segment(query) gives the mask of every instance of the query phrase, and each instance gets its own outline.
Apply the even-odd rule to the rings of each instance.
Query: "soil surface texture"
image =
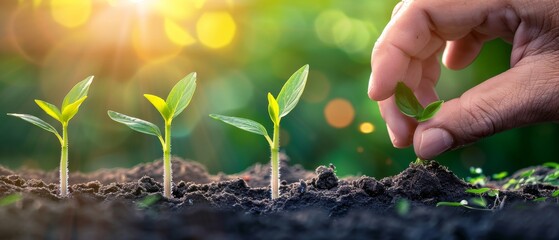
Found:
[[[501,190],[497,196],[483,195],[487,206],[478,211],[461,207],[436,206],[437,202],[469,200],[468,207],[478,196],[464,191],[473,187],[436,162],[413,163],[398,175],[381,179],[364,176],[339,179],[336,175],[334,166],[320,166],[313,172],[304,170],[301,166],[288,166],[285,155],[282,161],[280,198],[271,201],[269,185],[269,165],[255,165],[243,172],[232,175],[210,175],[203,166],[195,162],[173,158],[173,199],[162,198],[162,161],[157,161],[139,165],[130,169],[106,169],[87,174],[70,173],[70,197],[58,198],[58,171],[46,172],[26,169],[12,170],[0,167],[0,239],[268,239],[523,239],[559,239],[559,201],[549,195],[558,188],[550,185],[531,184],[512,190]],[[12,203],[3,203],[14,194],[22,198]],[[487,185],[499,188],[507,179]],[[534,174],[545,174],[550,172],[540,167]],[[545,200],[534,202],[540,197],[549,197]]]

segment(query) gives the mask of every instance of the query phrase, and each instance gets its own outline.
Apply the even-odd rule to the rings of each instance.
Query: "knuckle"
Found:
[[[498,102],[477,97],[477,100],[467,95],[465,95],[460,98],[461,108],[462,109],[460,118],[461,120],[459,126],[466,140],[473,141],[494,134],[502,129],[503,119],[502,113],[495,107],[499,105]]]

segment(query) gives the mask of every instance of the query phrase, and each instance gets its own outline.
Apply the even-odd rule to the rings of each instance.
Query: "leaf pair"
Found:
[[[274,124],[274,126],[279,126],[282,117],[286,116],[290,112],[291,112],[298,103],[306,84],[309,68],[307,64],[295,72],[284,85],[278,95],[277,99],[270,93],[268,93],[268,111],[270,118]],[[269,136],[264,126],[258,122],[248,119],[235,117],[225,116],[217,114],[210,114],[210,117],[224,122],[246,131],[264,136],[269,140]]]
[[[412,90],[403,83],[399,82],[396,87],[395,98],[396,104],[402,113],[407,116],[415,118],[419,122],[423,122],[428,120],[434,116],[440,109],[444,101],[441,100],[433,102],[429,104],[424,109],[415,96]]]
[[[75,115],[78,111],[81,105],[87,97],[88,91],[94,77],[90,76],[78,83],[70,90],[63,100],[61,110],[54,105],[41,100],[35,100],[36,104],[50,116],[64,125],[68,123]],[[19,114],[9,113],[8,115],[20,118],[56,135],[60,138],[60,135],[54,127],[37,117],[26,114]]]
[[[159,112],[167,124],[171,124],[172,120],[184,110],[190,103],[196,87],[196,73],[191,73],[182,79],[173,87],[165,100],[157,96],[149,94],[144,94],[144,96]],[[123,124],[136,131],[147,134],[157,136],[161,138],[162,136],[160,129],[154,124],[147,121],[109,110],[108,113],[109,117],[115,121]]]

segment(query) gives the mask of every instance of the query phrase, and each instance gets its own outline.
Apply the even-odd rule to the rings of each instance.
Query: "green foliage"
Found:
[[[492,175],[492,178],[496,180],[501,180],[508,176],[508,172],[504,171],[503,172],[497,173]]]
[[[408,214],[410,210],[411,206],[410,201],[404,198],[400,198],[402,199],[398,199],[395,205],[396,212],[401,216],[404,216]]]
[[[278,153],[279,149],[279,131],[281,119],[294,109],[298,102],[305,88],[309,70],[309,66],[305,65],[295,72],[286,82],[282,88],[277,98],[277,99],[269,92],[267,96],[268,100],[268,113],[273,124],[273,138],[271,139],[265,127],[261,124],[252,120],[243,118],[227,116],[216,114],[210,114],[210,117],[249,132],[264,136],[269,143],[272,154],[271,158],[272,166],[271,186],[273,199],[279,197],[279,157]]]
[[[265,127],[261,124],[255,121],[248,119],[243,118],[226,116],[217,114],[210,114],[210,118],[211,117],[215,119],[231,125],[246,131],[257,134],[267,137],[269,137],[269,136]]]
[[[136,204],[138,208],[143,209],[145,209],[153,205],[158,202],[161,198],[161,196],[157,194],[153,194],[151,195],[147,195]]]
[[[552,192],[552,197],[558,197],[559,195],[559,190],[554,190],[556,191]]]
[[[68,162],[68,146],[67,129],[69,121],[76,115],[81,105],[87,98],[89,88],[93,80],[93,76],[90,76],[75,85],[65,96],[61,106],[61,110],[54,105],[45,101],[35,99],[35,102],[44,112],[62,124],[62,137],[53,126],[37,117],[26,114],[9,113],[8,115],[16,117],[28,122],[54,134],[58,139],[61,145],[60,178],[60,195],[64,197],[68,194],[68,190],[67,186],[68,178],[67,174],[68,170],[67,166]]]
[[[23,199],[21,193],[15,193],[8,195],[1,198],[0,199],[0,207],[2,207],[10,205],[15,203]]]
[[[78,111],[80,106],[85,100],[91,84],[93,80],[93,76],[90,76],[75,85],[66,95],[62,103],[61,110],[54,105],[45,101],[35,99],[36,104],[46,113],[54,119],[63,124],[67,124],[75,115]],[[56,135],[62,144],[62,138],[58,132],[54,127],[43,120],[32,115],[24,114],[8,113],[8,115],[20,118]]]
[[[419,122],[423,122],[428,120],[434,116],[440,109],[443,103],[443,100],[436,101],[429,104],[425,108],[421,105],[411,89],[404,84],[403,82],[399,82],[396,87],[395,94],[395,98],[396,104],[402,113],[407,116],[414,118]]]
[[[486,188],[472,189],[468,189],[464,192],[468,193],[471,193],[479,195],[487,192],[491,190],[492,189],[486,187]]]
[[[108,113],[109,117],[113,120],[127,126],[133,130],[143,133],[156,136],[158,137],[162,137],[162,135],[160,129],[154,124],[150,122],[123,114],[109,110]]]
[[[196,73],[191,73],[179,81],[178,81],[168,94],[166,100],[164,100],[160,97],[150,94],[144,94],[144,96],[155,108],[160,114],[164,120],[165,124],[165,135],[163,136],[159,128],[153,123],[110,110],[107,112],[109,117],[113,120],[126,126],[133,130],[146,134],[157,136],[162,146],[164,160],[164,197],[171,198],[172,171],[170,158],[171,150],[171,126],[173,119],[185,109],[189,104],[192,98],[196,88]]]

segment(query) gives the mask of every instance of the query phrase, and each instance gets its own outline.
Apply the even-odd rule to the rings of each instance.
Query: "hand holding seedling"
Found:
[[[509,129],[532,123],[559,120],[559,67],[556,63],[559,59],[559,31],[559,19],[556,14],[559,8],[555,0],[529,1],[506,1],[502,0],[473,2],[468,0],[423,0],[401,2],[395,7],[392,19],[376,43],[372,55],[372,71],[368,92],[371,99],[378,101],[381,113],[386,122],[391,140],[395,147],[406,147],[413,143],[416,154],[421,158],[430,159],[449,149],[471,143],[481,138]],[[458,98],[447,101],[432,119],[421,123],[399,112],[394,94],[400,81],[412,89],[422,106],[438,100],[434,87],[440,75],[439,52],[444,49],[443,62],[449,69],[462,69],[469,65],[476,57],[484,42],[496,38],[500,38],[513,43],[510,69],[472,88]]]
[[[87,97],[88,91],[93,79],[93,75],[76,84],[68,93],[63,100],[62,105],[60,109],[54,105],[41,100],[35,100],[36,104],[50,116],[62,124],[62,137],[53,126],[37,117],[26,114],[9,113],[8,115],[20,118],[54,134],[58,139],[61,145],[60,176],[60,196],[65,198],[68,194],[68,135],[67,131],[69,122],[75,115],[78,111],[81,105]]]
[[[190,103],[196,87],[196,73],[191,73],[177,83],[172,89],[165,100],[157,96],[149,94],[144,94],[144,96],[158,111],[164,119],[165,131],[165,136],[162,136],[160,129],[154,124],[147,121],[132,117],[116,112],[108,110],[109,117],[115,121],[123,124],[136,131],[147,134],[157,136],[162,146],[164,158],[164,175],[163,180],[164,184],[164,196],[171,199],[172,170],[170,157],[171,155],[171,126],[173,119],[183,111]]]
[[[306,84],[309,68],[307,64],[293,74],[283,86],[277,98],[277,99],[269,92],[267,96],[269,104],[268,109],[269,115],[273,123],[273,136],[271,139],[266,129],[262,124],[249,119],[213,114],[209,115],[213,118],[234,126],[246,131],[261,135],[265,137],[269,144],[271,149],[271,196],[273,200],[279,197],[279,149],[280,141],[279,136],[281,119],[294,109],[298,102],[304,90]]]

